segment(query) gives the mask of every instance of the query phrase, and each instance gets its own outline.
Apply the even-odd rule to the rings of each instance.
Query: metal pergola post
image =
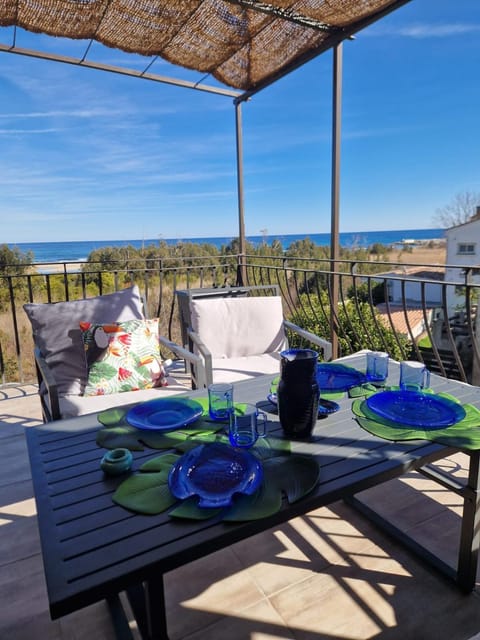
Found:
[[[237,170],[237,187],[238,209],[239,245],[239,272],[238,274],[239,280],[238,284],[246,284],[246,267],[245,263],[246,249],[245,223],[244,214],[244,188],[243,165],[243,139],[241,102],[234,102],[235,108],[236,132],[236,148]]]
[[[331,272],[330,279],[331,296],[330,317],[330,337],[332,345],[332,359],[338,357],[338,312],[339,290],[339,276],[337,272],[338,261],[340,257],[339,222],[340,209],[339,205],[340,193],[340,166],[341,132],[342,85],[343,51],[343,44],[339,43],[333,49],[333,93],[332,116],[332,165],[331,188],[331,230],[330,253],[330,268]]]

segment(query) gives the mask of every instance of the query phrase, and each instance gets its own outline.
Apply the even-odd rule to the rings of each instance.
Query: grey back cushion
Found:
[[[136,286],[110,294],[75,301],[39,304],[25,304],[24,309],[32,325],[34,343],[39,348],[56,380],[59,394],[82,394],[87,380],[87,372],[82,335],[79,326],[80,321],[104,323],[144,318],[142,300],[138,287]]]

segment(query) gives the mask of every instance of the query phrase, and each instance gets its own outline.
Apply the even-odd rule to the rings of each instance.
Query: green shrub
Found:
[[[397,334],[383,325],[376,310],[367,303],[349,301],[339,305],[337,320],[340,355],[347,355],[366,348],[374,350],[387,351],[392,358],[399,360],[405,359],[411,350],[410,342],[403,336]],[[299,311],[293,314],[291,320],[298,325],[319,336],[328,339],[330,335],[330,307],[325,297],[321,300],[316,296],[311,296],[308,301],[305,296],[301,296]],[[301,347],[306,345],[301,338],[292,336],[290,341],[291,347]]]

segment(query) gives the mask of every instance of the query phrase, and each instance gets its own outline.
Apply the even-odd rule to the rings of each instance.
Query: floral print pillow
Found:
[[[87,322],[80,322],[80,328],[82,332],[88,372],[88,379],[83,395],[87,396],[102,395],[165,386],[167,381],[160,353],[158,335],[158,319],[138,320],[115,323],[99,324]]]

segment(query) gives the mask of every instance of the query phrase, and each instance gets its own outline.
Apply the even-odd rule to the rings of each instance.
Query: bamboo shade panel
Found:
[[[268,80],[309,52],[325,50],[331,46],[331,39],[360,23],[401,3],[395,0],[301,0],[296,2],[277,0],[267,3],[255,0],[0,0],[0,26],[17,26],[29,31],[67,38],[94,40],[110,47],[147,56],[158,56],[173,64],[210,74],[220,82],[235,89],[250,90]]]

